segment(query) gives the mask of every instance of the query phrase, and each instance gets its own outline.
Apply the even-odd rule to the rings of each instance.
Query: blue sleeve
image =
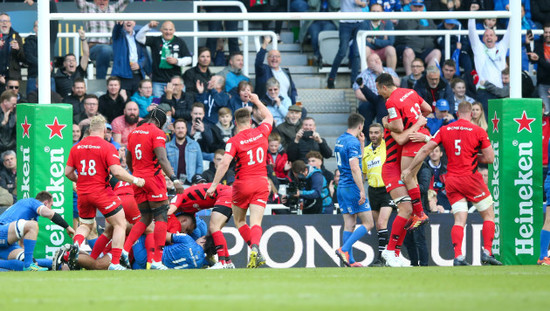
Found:
[[[266,49],[260,48],[256,56],[255,63],[255,72],[257,76],[265,74],[264,73],[265,69],[263,65],[267,51]]]
[[[181,244],[179,243],[185,244],[194,243],[195,241],[190,235],[184,234],[173,234],[172,237],[172,243],[175,244]]]
[[[301,191],[300,196],[301,197],[307,199],[313,199],[320,198],[321,196],[323,184],[323,178],[322,173],[318,172],[313,174],[310,178],[311,180],[311,190],[307,190]]]
[[[350,143],[349,147],[347,151],[348,155],[348,160],[350,160],[353,158],[359,158],[361,161],[362,157],[362,152],[360,144],[358,140],[351,140]]]
[[[206,222],[201,218],[197,216],[196,217],[196,228],[190,235],[190,237],[194,240],[196,240],[201,237],[206,235],[208,230]]]

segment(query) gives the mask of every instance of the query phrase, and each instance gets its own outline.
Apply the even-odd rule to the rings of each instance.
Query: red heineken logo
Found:
[[[498,124],[500,121],[500,120],[497,115],[497,113],[495,110],[494,116],[495,117],[491,120],[493,124],[493,134],[496,130],[496,132],[499,132],[498,128]]]
[[[23,129],[23,139],[26,135],[29,139],[30,137],[29,130],[31,126],[31,124],[29,124],[27,120],[27,116],[25,116],[24,124],[23,122],[21,125]]]
[[[514,118],[514,121],[518,123],[518,129],[517,133],[519,133],[524,129],[531,133],[532,133],[531,127],[531,123],[535,121],[535,118],[528,118],[526,113],[525,110],[524,110],[521,118]]]
[[[50,131],[49,139],[53,138],[56,135],[62,139],[63,139],[62,131],[67,125],[60,125],[56,116],[52,124],[47,124],[45,125]]]

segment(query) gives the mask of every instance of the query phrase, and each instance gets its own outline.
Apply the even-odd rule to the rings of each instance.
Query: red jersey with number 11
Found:
[[[235,158],[237,162],[235,170],[237,180],[254,176],[267,177],[266,161],[266,157],[268,145],[268,137],[272,130],[272,125],[263,122],[256,128],[247,129],[240,132],[228,140],[226,144],[225,153],[230,155]]]

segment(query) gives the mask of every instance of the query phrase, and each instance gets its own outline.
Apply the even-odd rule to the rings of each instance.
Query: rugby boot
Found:
[[[409,231],[413,230],[427,223],[429,223],[429,218],[423,211],[420,216],[414,215],[411,216],[406,223],[404,228]]]
[[[151,264],[150,269],[153,270],[168,270],[168,266],[167,268],[162,262],[157,262],[153,261]]]
[[[78,256],[79,250],[78,246],[74,245],[69,245],[67,263],[69,267],[70,270],[80,270],[81,268],[79,264],[78,263]]]
[[[488,252],[484,249],[483,248],[481,255],[481,261],[483,265],[502,265],[502,263],[494,258],[494,256],[488,254]]]
[[[111,263],[108,268],[108,270],[127,270],[127,268],[126,268],[120,264],[115,264]]]
[[[391,267],[401,267],[404,265],[403,264],[400,259],[396,256],[395,251],[391,251],[386,249],[382,252],[382,258],[384,259],[385,263],[386,266]]]
[[[549,257],[545,257],[541,260],[537,260],[537,265],[541,265],[550,266],[550,259]]]
[[[122,250],[120,258],[120,264],[124,267],[128,269],[132,268],[131,267],[129,260],[129,254],[127,251],[123,250]]]
[[[468,263],[463,255],[457,256],[459,257],[454,258],[453,262],[453,266],[470,266],[470,264]]]
[[[345,266],[350,267],[351,265],[349,261],[349,253],[342,250],[342,248],[338,248],[335,252],[338,257]]]
[[[39,266],[35,263],[34,262],[28,267],[26,267],[22,270],[25,271],[34,271],[32,272],[41,271],[48,271],[48,268],[43,267]]]

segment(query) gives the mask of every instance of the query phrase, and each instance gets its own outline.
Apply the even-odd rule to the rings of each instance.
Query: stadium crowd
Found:
[[[112,168],[112,189],[117,196],[132,195],[143,183],[127,173],[135,169],[136,154],[132,155],[131,136],[138,127],[148,124],[162,132],[164,155],[152,149],[164,173],[162,180],[172,201],[168,210],[168,197],[156,201],[146,213],[141,202],[122,203],[127,221],[106,219],[112,226],[97,238],[87,235],[95,224],[82,215],[80,194],[75,195],[74,218],[78,246],[87,237],[93,253],[87,255],[77,246],[64,246],[49,265],[58,269],[63,262],[72,268],[101,269],[126,267],[178,268],[176,261],[190,263],[182,268],[199,268],[207,264],[203,259],[217,253],[219,262],[209,264],[216,268],[233,268],[221,229],[232,213],[231,207],[212,200],[205,203],[198,215],[208,215],[208,209],[214,207],[207,231],[195,215],[196,210],[186,210],[184,197],[202,183],[218,189],[214,199],[239,181],[240,164],[227,160],[229,140],[248,127],[241,125],[244,110],[248,112],[251,130],[270,120],[266,137],[265,156],[257,157],[264,164],[270,192],[266,203],[283,203],[290,206],[275,213],[332,214],[355,214],[334,208],[339,201],[340,169],[332,172],[325,168],[324,161],[335,156],[335,149],[317,132],[315,119],[307,116],[307,108],[296,99],[299,93],[290,68],[283,67],[285,54],[270,48],[270,37],[264,38],[255,59],[253,79],[243,74],[243,54],[236,39],[230,39],[228,54],[221,39],[209,38],[205,47],[198,48],[197,63],[192,66],[192,55],[184,40],[176,36],[174,23],[152,21],[143,26],[133,22],[89,21],[79,32],[82,50],[80,59],[70,52],[52,66],[52,101],[70,104],[73,108],[73,141],[75,145],[92,136],[102,137],[116,152],[122,172]],[[471,122],[487,131],[488,100],[509,97],[508,49],[510,32],[506,20],[419,20],[371,20],[307,21],[300,30],[300,40],[312,43],[315,67],[323,64],[318,37],[321,31],[338,29],[340,42],[327,82],[327,89],[334,89],[338,69],[344,57],[349,56],[351,71],[349,87],[353,89],[359,103],[357,111],[363,119],[360,133],[348,132],[364,139],[358,163],[362,168],[361,180],[367,185],[372,214],[357,214],[366,226],[359,234],[354,231],[355,220],[345,216],[344,243],[350,236],[354,242],[373,227],[377,229],[380,247],[375,265],[383,264],[386,245],[392,245],[388,224],[389,215],[396,207],[375,170],[384,163],[387,145],[383,137],[388,115],[387,96],[380,93],[379,78],[388,76],[395,87],[413,89],[431,110],[425,114],[426,140],[430,140],[441,128],[462,118],[459,109],[464,102],[471,103]],[[0,206],[18,206],[16,182],[16,106],[20,103],[37,103],[37,52],[36,34],[23,40],[12,26],[9,13],[0,13],[0,147],[2,163],[0,171]],[[550,24],[544,16],[550,12],[548,1],[522,0],[522,28],[529,31],[522,37],[523,97],[541,98],[543,102],[543,169],[546,177],[548,161],[548,140],[550,133]],[[311,0],[273,1],[243,1],[250,12],[295,11],[327,12],[466,11],[508,9],[508,1],[450,0]],[[413,215],[450,212],[454,209],[447,196],[447,156],[442,145],[432,148],[418,170],[420,212]],[[452,36],[450,59],[444,59],[444,37],[368,36],[366,46],[359,47],[354,39],[358,30],[394,30],[455,29],[469,29],[468,36]],[[427,251],[422,220],[406,239],[392,243],[405,244],[413,265],[427,265]],[[130,1],[75,0],[76,7],[84,14],[123,12]],[[252,267],[265,263],[257,248],[262,230],[242,223],[239,218],[239,231],[256,255]],[[86,80],[89,61],[95,62],[95,79],[105,79],[105,91],[100,95],[88,93]],[[351,250],[352,241],[337,252],[345,263],[356,267]],[[45,195],[32,202],[36,215],[56,217],[35,211],[48,203]],[[548,217],[540,237],[547,247],[550,240],[550,221]],[[359,48],[366,51],[367,70],[359,72]],[[87,38],[86,32],[112,33],[112,38]],[[115,232],[123,232],[122,223],[130,233],[124,244]],[[223,29],[221,22],[208,22],[209,30]],[[28,269],[32,265],[25,259],[25,265],[7,266],[16,270]],[[214,7],[208,12],[231,12],[227,7]],[[235,23],[225,22],[225,30],[237,29]],[[18,250],[1,259],[20,258]],[[162,36],[145,36],[158,27]],[[550,260],[542,254],[538,264],[550,264]],[[275,22],[275,32],[280,35],[282,23]],[[543,36],[533,35],[531,30],[543,29]],[[496,29],[507,29],[503,36],[496,36]],[[479,164],[478,171],[486,172],[487,164]],[[116,217],[115,211],[106,211],[105,217]],[[223,66],[221,71],[212,73],[212,66]],[[27,81],[26,92],[20,88],[25,77]],[[528,71],[530,64],[536,72],[536,78]],[[208,187],[199,189],[205,199]],[[27,78],[22,75],[22,67],[27,67]],[[194,249],[191,253],[182,254],[182,249]],[[270,24],[266,22],[261,25],[267,30]],[[484,30],[480,37],[474,30]],[[56,10],[54,0],[50,8]]]

